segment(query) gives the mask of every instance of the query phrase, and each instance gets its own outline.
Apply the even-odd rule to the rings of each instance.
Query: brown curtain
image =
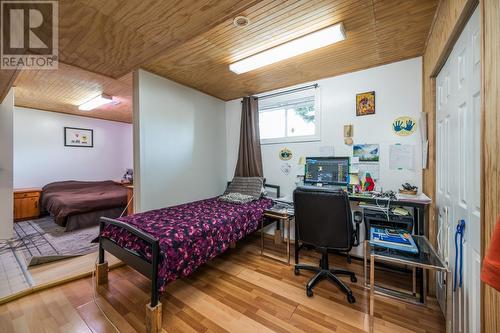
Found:
[[[259,128],[258,99],[255,97],[251,96],[243,98],[242,105],[242,109],[240,133],[240,139],[238,159],[235,172],[235,176],[246,177],[263,177],[262,159],[261,152]]]

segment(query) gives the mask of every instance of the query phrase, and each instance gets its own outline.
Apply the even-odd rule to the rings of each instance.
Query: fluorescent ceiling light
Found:
[[[79,110],[86,111],[88,111],[99,107],[106,104],[113,102],[112,96],[102,94],[94,98],[78,106]]]
[[[322,29],[272,48],[231,64],[230,63],[229,69],[235,73],[240,74],[296,56],[325,46],[344,40],[346,37],[342,22],[338,24]]]

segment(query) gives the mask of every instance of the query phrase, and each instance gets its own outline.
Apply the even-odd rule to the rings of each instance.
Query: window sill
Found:
[[[261,145],[269,145],[278,144],[291,143],[312,142],[316,142],[321,140],[322,139],[318,136],[309,136],[305,137],[288,137],[284,138],[268,139],[261,139],[260,142]]]

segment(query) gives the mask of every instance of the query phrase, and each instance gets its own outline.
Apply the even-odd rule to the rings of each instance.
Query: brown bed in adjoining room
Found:
[[[100,217],[116,218],[120,216],[127,205],[127,191],[125,187],[113,181],[66,181],[50,183],[43,187],[42,191],[41,204],[42,211],[49,213],[54,219],[56,223],[64,227],[69,231],[98,225]]]

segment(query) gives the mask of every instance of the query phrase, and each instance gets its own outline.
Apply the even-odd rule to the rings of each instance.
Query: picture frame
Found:
[[[356,116],[363,116],[368,115],[375,114],[375,91],[369,91],[371,92],[367,92],[356,94]]]
[[[379,162],[380,146],[379,144],[355,144],[353,147],[353,157],[354,157],[358,158],[360,162]]]
[[[93,129],[78,128],[72,127],[64,127],[64,146],[69,147],[77,147],[92,148],[94,147],[93,134]]]

